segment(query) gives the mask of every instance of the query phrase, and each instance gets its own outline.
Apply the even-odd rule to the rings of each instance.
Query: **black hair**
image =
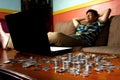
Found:
[[[97,11],[92,9],[89,9],[86,13],[87,15],[88,12],[92,12],[97,18],[99,15]]]

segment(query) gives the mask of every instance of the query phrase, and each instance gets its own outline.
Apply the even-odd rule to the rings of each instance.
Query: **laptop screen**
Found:
[[[48,39],[46,26],[46,22],[44,18],[44,15],[40,15],[41,13],[40,11],[35,9],[36,10],[29,10],[25,11],[12,14],[6,15],[5,17],[9,31],[13,42],[14,48],[19,51],[23,52],[36,53],[40,54],[49,55],[50,53],[50,47]]]

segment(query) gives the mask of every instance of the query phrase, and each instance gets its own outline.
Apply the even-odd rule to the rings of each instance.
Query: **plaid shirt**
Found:
[[[95,42],[97,38],[97,37],[105,24],[103,21],[97,20],[97,21],[92,23],[92,24],[89,25],[83,24],[82,23],[78,25],[78,27],[76,29],[76,34],[75,32],[74,36],[76,39],[80,39],[84,41],[86,44],[86,46],[90,46],[94,44],[92,43],[96,43]]]

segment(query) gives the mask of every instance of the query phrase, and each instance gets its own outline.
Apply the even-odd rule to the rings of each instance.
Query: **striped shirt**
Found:
[[[74,36],[76,39],[80,39],[84,41],[86,44],[86,46],[92,46],[95,42],[97,38],[97,37],[105,24],[103,21],[97,20],[97,21],[90,24],[91,25],[82,24],[82,23],[78,25],[78,27],[76,29],[76,34],[75,32]]]

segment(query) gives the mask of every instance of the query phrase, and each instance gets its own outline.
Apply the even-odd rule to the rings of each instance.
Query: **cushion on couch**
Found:
[[[56,24],[54,32],[61,32],[67,35],[71,35],[71,34],[75,33],[75,28],[73,24],[72,20],[69,21],[59,22]]]

